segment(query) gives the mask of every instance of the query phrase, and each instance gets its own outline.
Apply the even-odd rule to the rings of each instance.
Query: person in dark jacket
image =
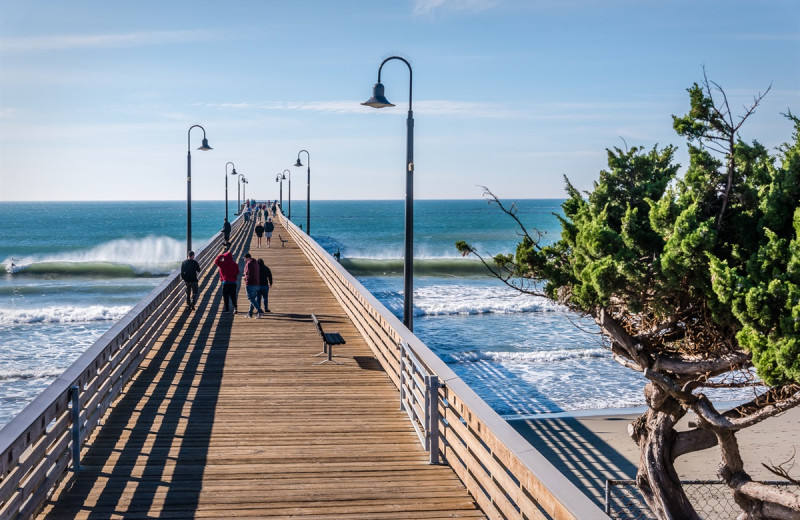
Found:
[[[263,305],[264,313],[268,313],[271,312],[268,306],[268,293],[273,283],[273,280],[271,271],[264,263],[263,259],[259,258],[257,261],[259,268],[259,279],[260,283],[257,301],[259,305],[263,298]]]
[[[254,308],[257,312],[259,317],[263,314],[259,306],[258,299],[258,295],[260,283],[259,280],[259,267],[255,259],[248,253],[245,256],[244,272],[243,276],[247,294],[250,305],[248,313],[248,317],[252,317]]]
[[[229,308],[229,300],[233,308],[233,314],[238,313],[237,302],[237,280],[239,273],[239,266],[234,260],[230,251],[226,248],[224,252],[215,259],[215,264],[219,269],[219,274],[222,284],[223,308],[223,312],[228,312]]]
[[[267,247],[269,248],[271,243],[271,239],[274,229],[274,224],[270,218],[264,225],[264,232],[265,234]]]
[[[182,262],[181,267],[181,277],[185,283],[186,289],[187,305],[190,311],[195,309],[195,305],[198,299],[199,287],[197,274],[201,269],[199,263],[194,258],[194,252],[190,250],[187,254],[187,259]]]
[[[225,244],[228,245],[230,240],[230,238],[231,226],[226,217],[224,220],[223,231]]]
[[[260,223],[262,222],[258,222],[254,229],[255,233],[257,237],[257,247],[261,248],[262,244],[262,237],[264,233],[264,226]]]

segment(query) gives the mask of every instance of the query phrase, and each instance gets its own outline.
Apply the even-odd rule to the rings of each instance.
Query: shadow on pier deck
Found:
[[[248,251],[271,267],[275,282],[269,294],[271,313],[260,319],[248,319],[244,287],[239,288],[238,315],[222,314],[217,268],[206,269],[201,280],[201,293],[196,312],[179,311],[83,450],[81,472],[64,480],[45,504],[38,518],[177,518],[198,517],[275,518],[432,518],[485,517],[449,466],[431,465],[405,414],[398,410],[397,391],[333,295],[284,228],[276,222],[275,237],[289,238],[285,248],[275,239],[271,248],[255,248],[248,225],[234,238],[233,253],[238,260]],[[313,365],[322,345],[310,316],[314,312],[327,330],[340,332],[348,343],[335,348],[340,364]]]

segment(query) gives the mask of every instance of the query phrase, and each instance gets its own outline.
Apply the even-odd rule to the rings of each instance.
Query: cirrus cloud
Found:
[[[197,30],[185,30],[181,31],[161,31],[118,34],[78,35],[59,35],[23,38],[0,38],[0,50],[21,52],[63,50],[81,48],[111,48],[136,47],[174,43],[182,43],[209,39],[213,35],[213,31]]]
[[[432,14],[435,10],[444,9],[463,11],[468,11],[479,12],[493,7],[498,4],[500,0],[416,0],[414,5],[413,12],[418,15],[425,15]]]

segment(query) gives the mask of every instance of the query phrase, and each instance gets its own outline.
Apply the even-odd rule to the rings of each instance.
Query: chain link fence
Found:
[[[724,482],[718,481],[691,480],[682,482],[683,489],[698,514],[705,520],[734,520],[741,514],[741,510],[735,502],[732,492]],[[646,504],[639,489],[634,480],[606,480],[605,512],[614,520],[650,520],[654,518]],[[784,487],[791,491],[797,491],[798,487],[788,481],[772,481],[764,483]]]

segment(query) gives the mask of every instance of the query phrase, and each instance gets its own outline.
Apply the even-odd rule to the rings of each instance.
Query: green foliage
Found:
[[[752,249],[737,249],[736,262],[724,258],[712,257],[714,290],[742,325],[736,337],[742,346],[753,353],[753,360],[762,379],[774,385],[800,381],[800,239],[800,138],[800,120],[789,115],[795,126],[793,145],[784,145],[782,165],[776,168],[765,160],[766,151],[762,149],[737,147],[737,160],[742,170],[748,173],[748,193],[754,198],[758,208],[759,219],[754,228],[758,233],[740,230]]]
[[[545,290],[555,299],[563,286],[569,285],[570,293],[569,305],[588,312],[596,307],[609,305],[612,299],[621,300],[637,312],[644,307],[652,289],[652,263],[663,247],[663,239],[652,227],[649,218],[652,200],[660,198],[679,168],[671,163],[675,148],[645,150],[635,147],[625,151],[616,148],[608,151],[609,169],[602,171],[593,191],[586,200],[567,182],[568,198],[563,205],[562,234],[560,242],[536,252],[522,243],[517,248],[516,262],[531,267],[531,272],[548,281]]]
[[[580,311],[595,315],[598,307],[612,309],[635,335],[658,323],[676,323],[661,345],[665,351],[713,357],[742,347],[750,351],[761,379],[772,385],[800,381],[800,134],[800,120],[789,114],[796,127],[792,143],[782,146],[780,161],[757,142],[747,144],[738,139],[730,116],[716,108],[709,92],[696,84],[689,91],[691,107],[687,116],[673,117],[674,129],[689,141],[690,164],[684,176],[679,178],[673,146],[608,150],[608,170],[604,170],[586,198],[566,180],[567,199],[563,205],[561,240],[542,249],[528,236],[518,244],[514,257],[500,255],[494,259],[497,266],[514,264],[516,274],[544,282],[547,295]]]

